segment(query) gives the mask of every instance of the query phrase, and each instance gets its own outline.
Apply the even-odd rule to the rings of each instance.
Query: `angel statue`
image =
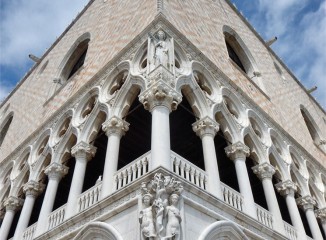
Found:
[[[150,61],[151,70],[160,65],[161,65],[170,70],[173,65],[173,57],[174,53],[173,48],[173,39],[168,39],[164,31],[160,30],[155,36],[149,34],[149,39],[150,39],[149,43]]]

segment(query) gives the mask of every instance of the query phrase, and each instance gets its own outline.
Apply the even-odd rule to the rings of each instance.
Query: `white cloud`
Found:
[[[83,6],[87,4],[88,0],[57,0],[53,1],[35,0],[11,0],[3,3],[0,12],[1,19],[0,50],[1,53],[0,64],[7,66],[16,66],[20,67],[25,65],[28,60],[28,53],[33,53],[34,55],[41,56],[45,51],[65,29],[68,25],[83,8]]]
[[[326,1],[294,0],[274,0],[272,3],[268,0],[257,0],[259,4],[259,11],[252,18],[254,24],[266,39],[276,35],[279,39],[272,47],[299,79],[302,80],[303,85],[309,88],[317,85],[318,89],[313,94],[324,109],[326,106],[326,32]]]

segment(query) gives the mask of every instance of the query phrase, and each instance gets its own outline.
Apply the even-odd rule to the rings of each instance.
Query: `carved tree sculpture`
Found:
[[[144,208],[140,212],[139,220],[141,225],[141,231],[143,239],[148,239],[152,240],[157,239],[161,240],[165,239],[178,240],[180,239],[180,224],[181,220],[180,212],[177,206],[181,193],[183,190],[181,183],[170,176],[165,176],[161,173],[157,173],[150,182],[143,182],[141,187]]]

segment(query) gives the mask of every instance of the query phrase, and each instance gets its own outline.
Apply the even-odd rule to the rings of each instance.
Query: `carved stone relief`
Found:
[[[181,218],[180,211],[178,207],[178,203],[180,195],[183,190],[181,183],[170,176],[165,176],[160,173],[156,173],[152,180],[148,182],[143,182],[141,187],[143,204],[142,210],[140,211],[139,218],[142,239],[159,240],[163,239],[180,240],[181,236],[180,224],[182,219]]]

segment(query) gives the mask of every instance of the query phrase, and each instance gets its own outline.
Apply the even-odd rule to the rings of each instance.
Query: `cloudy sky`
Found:
[[[278,41],[271,46],[274,50],[289,67],[307,89],[317,85],[318,89],[313,94],[325,110],[326,106],[326,0],[232,0],[240,11],[244,14],[264,39],[269,39],[274,36],[278,36]],[[53,1],[43,0],[0,0],[0,101],[4,99],[33,64],[27,54],[32,53],[37,56],[41,56],[89,1],[87,0],[57,0]]]

